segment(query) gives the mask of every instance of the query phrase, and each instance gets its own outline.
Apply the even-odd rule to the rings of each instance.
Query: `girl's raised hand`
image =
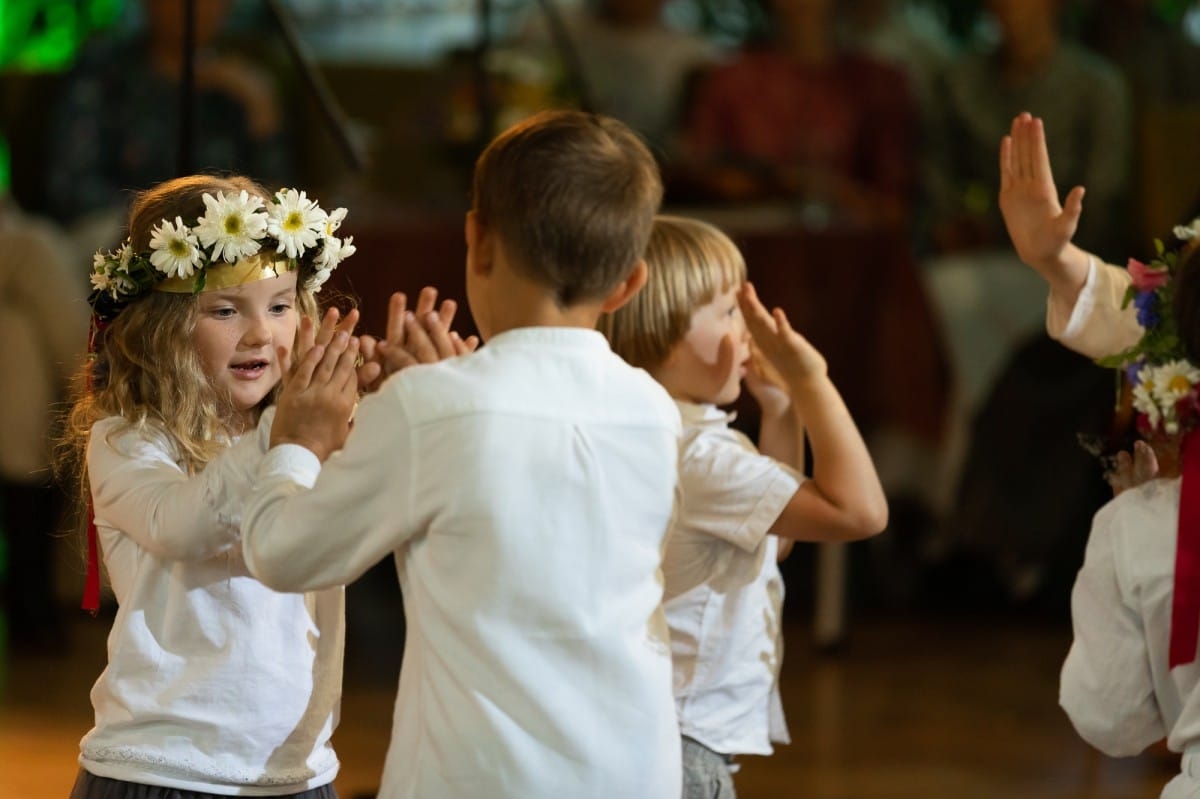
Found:
[[[1000,149],[1000,179],[999,204],[1008,232],[1019,257],[1052,284],[1059,280],[1063,254],[1075,233],[1081,216],[1084,187],[1076,186],[1068,194],[1064,204],[1060,204],[1050,162],[1042,120],[1025,112],[1013,119],[1009,135],[1002,139]]]
[[[297,444],[311,450],[322,462],[342,446],[348,433],[358,394],[356,363],[359,356],[359,341],[345,330],[335,330],[327,344],[315,343],[310,347],[285,379],[276,403],[276,414],[271,428],[270,446],[287,443]]]

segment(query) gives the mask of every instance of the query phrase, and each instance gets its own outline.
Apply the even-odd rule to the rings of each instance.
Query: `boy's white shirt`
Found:
[[[665,606],[671,637],[676,702],[681,733],[722,754],[771,754],[771,742],[789,743],[777,684],[782,654],[781,617],[784,587],[777,564],[778,538],[767,533],[805,479],[796,469],[758,452],[747,436],[729,427],[730,416],[715,406],[678,402],[684,426],[684,446],[681,464],[682,506],[664,556]]]
[[[361,402],[346,446],[325,463],[312,490],[278,467],[281,458],[307,451],[295,446],[274,447],[264,459],[254,497],[247,505],[247,561],[269,584],[296,589],[348,582],[394,551],[406,607],[405,651],[380,799],[478,797],[679,799],[681,750],[672,697],[668,634],[662,610],[661,551],[675,509],[680,423],[674,404],[657,382],[614,356],[600,332],[581,329],[535,327],[497,334],[475,354],[402,371]]]
[[[339,711],[344,634],[344,589],[338,588],[306,594],[275,593],[248,574],[238,541],[242,504],[249,493],[251,479],[266,449],[273,411],[267,410],[257,429],[244,435],[193,477],[184,474],[166,437],[151,431],[141,435],[117,417],[100,420],[92,429],[88,458],[96,524],[106,569],[119,606],[108,640],[109,663],[91,690],[96,725],[81,741],[80,765],[96,776],[213,794],[260,796],[300,792],[332,782],[339,764],[330,742]]]
[[[1127,308],[1121,308],[1128,288],[1132,281],[1127,269],[1101,262],[1089,255],[1088,276],[1073,306],[1060,296],[1051,292],[1048,298],[1046,324],[1049,335],[1070,349],[1093,359],[1115,354],[1137,344],[1144,331],[1137,322],[1136,310],[1131,302]]]
[[[1166,736],[1170,750],[1184,754],[1181,772],[1165,788],[1161,797],[1172,799],[1200,796],[1200,662],[1167,669],[1181,480],[1154,480],[1120,494],[1096,513],[1082,566],[1072,591],[1073,642],[1061,672],[1060,702],[1081,737],[1110,756],[1132,756]]]

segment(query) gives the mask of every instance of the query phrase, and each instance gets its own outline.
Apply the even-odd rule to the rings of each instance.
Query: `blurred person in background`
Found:
[[[0,380],[5,388],[0,393],[0,522],[5,552],[3,602],[9,645],[14,651],[46,652],[60,649],[65,643],[55,578],[54,543],[63,523],[64,495],[53,480],[50,467],[58,405],[65,397],[69,376],[77,369],[86,345],[88,310],[83,266],[74,270],[62,232],[49,222],[25,213],[0,189]]]
[[[88,41],[65,81],[50,121],[51,159],[47,162],[46,191],[51,215],[79,234],[81,251],[114,244],[120,235],[120,221],[134,192],[174,176],[179,168],[180,104],[186,5],[178,0],[140,0],[141,23],[127,33],[113,32]],[[279,84],[266,67],[266,47],[256,42],[252,53],[235,52],[226,33],[234,0],[202,0],[194,3],[195,89],[189,171],[223,170],[244,173],[274,187],[293,178],[292,145]]]

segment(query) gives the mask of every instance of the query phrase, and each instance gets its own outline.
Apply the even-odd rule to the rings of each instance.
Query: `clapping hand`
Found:
[[[386,377],[406,367],[422,363],[432,363],[445,358],[466,354],[475,350],[479,342],[475,335],[464,339],[451,329],[457,310],[457,303],[451,299],[444,300],[436,310],[438,292],[434,287],[424,287],[421,292],[414,311],[408,311],[406,294],[397,292],[390,296],[386,334],[384,340],[368,336],[361,336],[363,364],[359,371],[360,385],[363,391],[374,391]]]

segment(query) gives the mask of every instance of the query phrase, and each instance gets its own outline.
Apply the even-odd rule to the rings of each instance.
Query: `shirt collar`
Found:
[[[530,326],[511,329],[492,336],[486,343],[487,347],[504,346],[533,346],[540,347],[551,346],[612,351],[607,340],[599,331],[592,329],[572,327]]]
[[[675,400],[684,425],[728,425],[736,419],[736,412],[728,412],[710,403],[697,403],[681,400]]]

